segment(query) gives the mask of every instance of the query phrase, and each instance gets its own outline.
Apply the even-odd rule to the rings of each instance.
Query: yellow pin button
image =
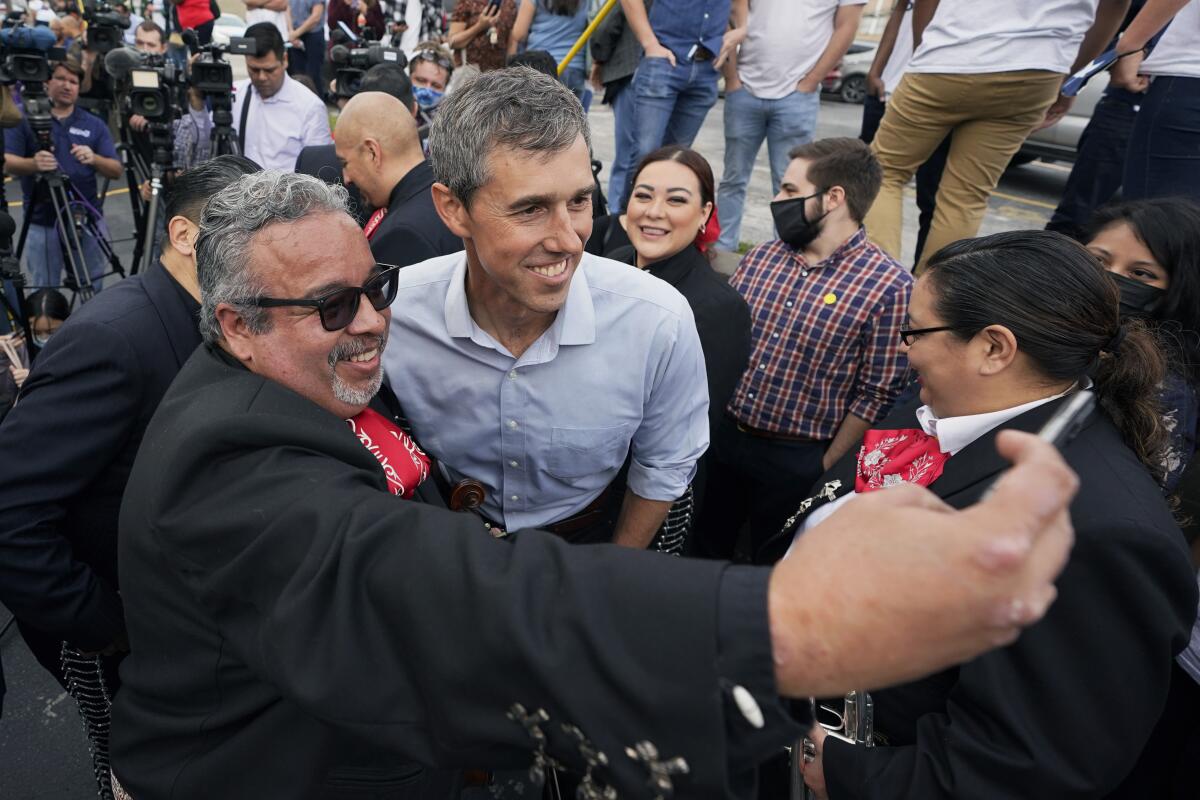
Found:
[[[830,292],[823,296],[823,300],[824,304],[828,305],[832,305],[836,302],[838,298],[835,293]]]

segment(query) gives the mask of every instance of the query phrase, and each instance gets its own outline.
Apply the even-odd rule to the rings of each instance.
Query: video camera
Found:
[[[211,95],[227,94],[232,92],[233,78],[231,65],[224,59],[225,53],[252,57],[256,55],[256,41],[249,37],[232,37],[228,46],[212,43],[203,47],[190,41],[194,36],[191,31],[187,31],[184,36],[191,53],[199,52],[200,56],[192,64],[190,84],[199,91]]]
[[[46,27],[29,27],[22,24],[23,12],[11,12],[4,20],[0,33],[0,83],[9,84],[18,81],[39,86],[50,79],[52,70],[49,62],[65,60],[66,56],[64,49],[55,46],[56,36]]]
[[[163,54],[148,53],[125,47],[110,50],[104,60],[105,71],[110,75],[117,93],[127,99],[126,113],[139,115],[151,122],[169,122],[174,118],[183,101],[182,95],[187,85],[186,77],[176,65]]]
[[[363,77],[368,69],[379,64],[392,64],[402,69],[407,66],[407,58],[399,48],[385,46],[379,42],[364,38],[356,38],[347,30],[335,32],[334,36],[344,42],[348,40],[355,46],[348,46],[343,43],[334,44],[330,50],[330,60],[336,66],[335,79],[335,92],[340,97],[351,97],[359,91]],[[345,34],[339,38],[338,33]]]
[[[105,54],[124,44],[124,31],[130,27],[130,20],[115,12],[110,4],[102,0],[94,0],[90,3],[84,3],[84,19],[87,23],[87,49],[98,54]]]

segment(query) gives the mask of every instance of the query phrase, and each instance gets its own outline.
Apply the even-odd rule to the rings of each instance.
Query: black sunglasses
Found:
[[[412,57],[412,61],[424,60],[433,62],[449,72],[453,71],[453,62],[443,54],[435,50],[429,49],[423,49],[415,52]]]
[[[953,330],[952,326],[940,326],[918,329],[901,329],[898,334],[905,346],[912,346],[912,337],[930,333]]]
[[[261,307],[287,307],[296,306],[317,308],[322,326],[326,331],[333,332],[341,330],[350,324],[356,316],[362,296],[366,296],[375,310],[380,311],[392,304],[398,291],[397,273],[401,268],[397,266],[377,265],[383,269],[366,281],[362,286],[337,289],[315,298],[285,299],[262,297],[248,301],[250,305]]]

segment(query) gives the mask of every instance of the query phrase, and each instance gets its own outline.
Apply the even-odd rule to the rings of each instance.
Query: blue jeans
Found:
[[[611,105],[614,118],[615,151],[609,178],[608,191],[609,210],[613,213],[623,211],[628,183],[636,166],[637,146],[635,123],[636,103],[631,81],[619,90]]]
[[[64,264],[61,242],[55,227],[30,224],[24,250],[24,256],[31,280],[30,287],[57,287],[63,284]],[[80,239],[84,259],[94,290],[99,291],[102,283],[101,276],[105,275],[107,263],[96,241],[89,233],[81,232]]]
[[[1124,171],[1123,194],[1125,199],[1173,196],[1185,196],[1200,200],[1200,78],[1160,76],[1153,79],[1134,124]]]
[[[1129,142],[1141,99],[1140,95],[1110,87],[1097,104],[1090,120],[1079,140],[1077,157],[1063,190],[1063,195],[1046,228],[1081,240],[1094,212],[1113,198],[1121,187]]]
[[[772,195],[778,193],[782,178],[790,160],[787,153],[795,147],[813,140],[820,103],[819,91],[808,93],[794,92],[780,99],[759,99],[742,87],[726,95],[724,110],[725,153],[724,172],[717,195],[721,233],[716,246],[724,251],[737,251],[746,190],[757,155],[765,138],[767,142],[772,182]]]
[[[634,75],[632,86],[636,100],[636,135],[638,159],[663,145],[678,144],[690,147],[701,127],[709,109],[715,104],[718,95],[717,74],[710,61],[679,62],[673,68],[665,58],[643,58]]]

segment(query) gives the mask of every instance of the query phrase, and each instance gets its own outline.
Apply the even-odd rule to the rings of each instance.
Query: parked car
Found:
[[[875,55],[877,44],[868,42],[854,42],[849,47],[846,54],[838,65],[822,82],[822,92],[836,96],[845,103],[862,104],[866,95],[866,77]]]
[[[213,42],[227,46],[231,38],[244,36],[247,26],[244,20],[235,14],[228,12],[224,12],[215,20],[213,31]]]
[[[1013,165],[1021,165],[1039,158],[1049,161],[1075,162],[1079,140],[1092,115],[1095,108],[1108,84],[1110,74],[1103,72],[1093,77],[1080,92],[1067,115],[1054,125],[1032,133],[1012,161]]]

